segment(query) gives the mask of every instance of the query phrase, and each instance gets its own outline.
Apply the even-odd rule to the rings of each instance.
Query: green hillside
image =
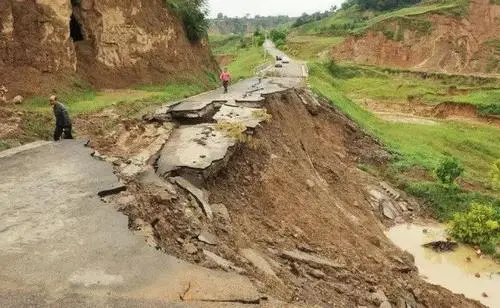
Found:
[[[466,13],[469,2],[468,0],[455,0],[453,1],[426,1],[414,6],[387,11],[362,10],[357,4],[338,11],[334,14],[324,19],[309,23],[303,25],[294,29],[295,32],[302,34],[330,34],[337,35],[360,34],[380,23],[385,21],[402,19],[410,25],[412,20],[416,20],[418,25],[422,15],[430,13],[460,16]]]

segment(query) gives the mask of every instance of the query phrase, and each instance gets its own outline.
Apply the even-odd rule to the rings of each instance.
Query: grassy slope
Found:
[[[345,82],[352,88],[352,83],[356,83],[356,79],[346,81],[333,78],[325,65],[318,63],[313,63],[310,70],[311,75],[310,82],[314,89],[329,99],[356,122],[383,141],[386,145],[400,155],[395,167],[421,166],[429,170],[433,169],[444,155],[452,155],[458,158],[466,168],[465,177],[472,182],[484,185],[487,180],[487,174],[494,160],[500,157],[500,130],[486,125],[473,125],[455,122],[441,122],[437,125],[428,125],[392,123],[381,120],[371,113],[354,103],[345,96]],[[374,90],[377,94],[384,93],[387,97],[391,92],[397,98],[399,92],[381,88],[371,89],[360,84],[358,88],[370,96]]]
[[[260,66],[271,61],[270,57],[267,57],[261,46],[252,46],[251,38],[244,38],[240,36],[211,36],[209,39],[214,55],[219,56],[227,55],[233,58],[232,62],[227,66],[232,75],[233,79],[236,80],[243,78],[251,77],[255,75],[255,70]]]
[[[303,25],[296,30],[300,33],[309,34],[328,33],[332,27],[341,28],[345,25],[349,25],[348,30],[349,33],[361,33],[377,24],[391,19],[405,17],[410,18],[413,16],[423,15],[431,12],[443,14],[451,14],[456,15],[463,14],[465,8],[468,4],[468,0],[451,0],[449,1],[443,1],[439,3],[424,2],[419,5],[386,12],[362,12],[355,6],[349,8],[345,10],[340,10],[335,14],[325,19]]]
[[[341,37],[320,36],[308,35],[296,35],[294,36],[289,36],[286,42],[285,51],[289,52],[290,56],[303,60],[311,60],[315,58],[323,52],[328,51],[331,47],[342,43],[344,39]]]
[[[387,75],[383,70],[375,67],[356,65],[344,65],[343,67],[355,75],[350,78],[343,79],[338,81],[343,91],[352,99],[356,99],[369,98],[375,100],[379,100],[390,101],[394,103],[408,103],[408,97],[412,96],[429,105],[433,105],[445,102],[455,102],[472,104],[477,106],[479,111],[488,114],[500,115],[500,81],[495,81],[487,82],[469,81],[461,79],[445,78],[439,81],[432,79],[423,79],[417,76],[413,76],[406,74]],[[450,87],[455,87],[460,90],[466,90],[468,94],[463,94],[449,95]]]
[[[176,82],[172,82],[164,85],[149,85],[143,86],[133,89],[106,91],[96,92],[91,90],[81,89],[77,89],[71,92],[63,93],[59,93],[59,99],[67,105],[71,116],[75,117],[97,113],[109,107],[113,107],[119,115],[127,116],[131,116],[142,109],[163,104],[170,101],[194,95],[201,92],[206,91],[215,87],[216,83],[213,75],[208,73],[201,76],[184,78]],[[23,135],[16,138],[22,142],[27,142],[38,139],[50,139],[53,127],[52,111],[46,97],[37,97],[26,101],[19,109],[24,112],[25,116],[23,123]],[[79,128],[75,128],[77,132]]]

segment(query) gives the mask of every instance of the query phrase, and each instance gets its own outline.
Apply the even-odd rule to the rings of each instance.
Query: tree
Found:
[[[187,34],[189,40],[194,41],[198,41],[207,36],[207,32],[209,27],[209,22],[207,18],[206,19],[208,13],[206,4],[206,0],[164,0],[165,5],[167,5],[182,21]]]
[[[224,17],[223,12],[222,14],[221,12],[217,14],[217,19],[223,19]]]

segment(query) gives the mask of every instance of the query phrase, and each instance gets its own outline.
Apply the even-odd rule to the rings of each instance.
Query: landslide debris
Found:
[[[372,307],[482,307],[478,303],[440,287],[429,284],[420,279],[411,255],[396,248],[384,235],[385,226],[412,219],[419,206],[397,190],[356,168],[359,161],[382,165],[390,158],[383,148],[327,102],[315,99],[307,91],[293,89],[284,92],[266,95],[264,106],[273,119],[251,130],[251,142],[240,142],[229,159],[214,173],[195,184],[176,178],[177,174],[156,174],[154,152],[146,165],[140,167],[136,175],[122,178],[127,182],[128,191],[115,197],[120,210],[129,216],[130,227],[142,231],[148,244],[167,253],[207,267],[233,271],[249,276],[262,293],[289,303],[307,306]],[[126,166],[117,166],[119,173]],[[112,150],[106,154],[113,156]],[[211,209],[209,216],[207,206]]]

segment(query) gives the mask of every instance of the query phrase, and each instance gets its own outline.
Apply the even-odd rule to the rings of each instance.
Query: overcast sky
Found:
[[[318,11],[323,11],[329,8],[333,5],[339,6],[345,0],[208,0],[210,12],[210,17],[215,17],[220,12],[227,16],[233,17],[236,16],[241,17],[248,13],[253,17],[255,15],[267,16],[274,15],[279,15],[300,16],[303,12],[312,13]]]

